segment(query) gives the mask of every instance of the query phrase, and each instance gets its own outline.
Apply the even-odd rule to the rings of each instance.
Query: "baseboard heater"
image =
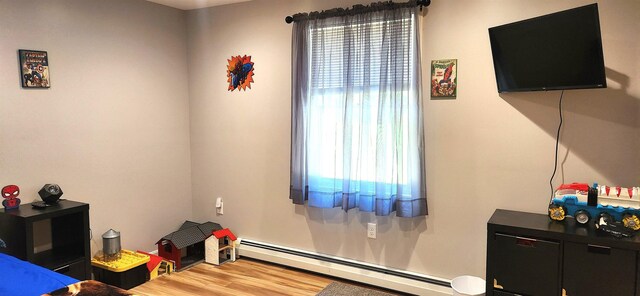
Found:
[[[433,296],[452,295],[451,285],[449,280],[424,275],[407,271],[392,269],[377,265],[295,249],[270,244],[247,239],[240,239],[239,255],[311,271],[336,277],[364,283],[412,294]]]

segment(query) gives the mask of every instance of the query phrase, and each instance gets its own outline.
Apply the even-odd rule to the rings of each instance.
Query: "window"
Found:
[[[354,208],[386,216],[395,211],[398,216],[408,217],[426,215],[426,203],[424,173],[422,111],[417,28],[415,8],[404,8],[377,11],[353,15],[303,21],[294,24],[294,80],[292,84],[292,130],[291,197],[295,203],[308,202],[310,207],[341,207],[346,210]]]

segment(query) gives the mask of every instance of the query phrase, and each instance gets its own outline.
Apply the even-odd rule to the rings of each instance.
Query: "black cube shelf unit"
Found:
[[[586,225],[579,225],[572,217],[560,222],[550,220],[546,215],[497,209],[488,222],[487,255],[486,276],[487,280],[486,295],[506,296],[515,295],[550,296],[602,296],[606,295],[627,296],[640,296],[640,278],[639,267],[640,234],[630,238],[616,238],[596,230],[592,221]]]
[[[32,208],[31,204],[20,205],[19,209],[8,210],[0,209],[0,237],[6,244],[6,248],[0,248],[0,252],[19,258],[80,280],[91,279],[91,263],[89,231],[89,204],[65,200],[59,200],[58,204],[42,209]],[[46,250],[34,250],[34,223],[50,219],[50,229],[46,228],[45,231],[51,231],[46,235],[51,237],[51,247]]]

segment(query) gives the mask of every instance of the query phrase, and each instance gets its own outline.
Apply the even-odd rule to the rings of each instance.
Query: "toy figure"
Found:
[[[5,208],[7,210],[18,208],[20,204],[20,199],[18,198],[20,191],[19,187],[16,185],[8,185],[4,187],[3,187],[1,191],[2,193],[2,197],[6,200],[3,200],[2,204]]]
[[[599,214],[595,223],[595,228],[600,231],[611,235],[618,238],[625,237],[630,237],[634,235],[634,231],[630,228],[626,226],[623,222],[618,222],[614,220],[611,215],[604,213]]]

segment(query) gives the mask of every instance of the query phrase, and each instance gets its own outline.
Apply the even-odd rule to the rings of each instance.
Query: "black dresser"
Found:
[[[23,204],[17,209],[10,210],[0,209],[0,238],[6,243],[6,248],[0,248],[0,252],[8,254],[80,280],[91,279],[91,265],[89,223],[89,204],[65,200],[59,200],[58,204],[42,209],[32,208],[31,204]],[[40,235],[50,239],[40,250],[33,242],[37,240],[36,235]],[[34,224],[43,226],[34,231]]]
[[[571,217],[559,222],[550,220],[547,215],[497,209],[488,222],[486,278],[487,286],[486,295],[506,296],[512,295],[551,296],[561,295],[574,296],[604,296],[608,295],[623,296],[640,296],[639,284],[640,278],[638,273],[640,242],[640,234],[630,238],[616,238],[596,230],[594,224],[580,225]]]

